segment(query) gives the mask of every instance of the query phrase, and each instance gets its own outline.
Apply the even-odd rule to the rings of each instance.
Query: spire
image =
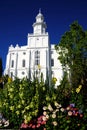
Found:
[[[39,10],[39,13],[41,13],[41,7]]]
[[[36,21],[33,25],[34,31],[34,33],[41,34],[41,33],[45,33],[46,27],[46,23],[44,21],[44,17],[42,13],[41,14],[41,9],[40,7],[39,12],[36,17]]]

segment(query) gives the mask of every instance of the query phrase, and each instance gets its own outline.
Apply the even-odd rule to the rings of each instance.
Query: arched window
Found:
[[[40,65],[40,51],[36,50],[38,51],[35,51],[35,65]]]
[[[25,60],[23,58],[22,63],[22,67],[25,67]]]

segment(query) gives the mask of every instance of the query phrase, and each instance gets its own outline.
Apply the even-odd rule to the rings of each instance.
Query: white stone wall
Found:
[[[54,66],[51,66],[52,76],[52,77],[56,77],[57,79],[56,85],[60,85],[59,84],[62,78],[63,74],[63,72],[61,64],[59,60],[58,61],[58,56],[59,56],[55,49],[55,45],[51,45],[51,59],[54,59]]]

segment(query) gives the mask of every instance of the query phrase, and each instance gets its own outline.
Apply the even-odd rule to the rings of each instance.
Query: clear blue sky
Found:
[[[38,13],[40,7],[42,11],[43,16],[44,15],[46,23],[47,23],[47,31],[49,32],[50,40],[51,43],[58,43],[61,37],[64,33],[64,32],[69,30],[69,26],[73,21],[78,20],[79,24],[85,29],[83,30],[87,30],[87,0],[0,0],[0,57],[2,58],[3,64],[3,69],[5,66],[6,59],[6,55],[8,52],[8,47],[12,44],[15,46],[17,44],[21,45],[19,46],[26,45],[27,43],[27,35],[28,33],[32,33],[33,29],[32,30],[32,25],[35,21],[35,18]]]

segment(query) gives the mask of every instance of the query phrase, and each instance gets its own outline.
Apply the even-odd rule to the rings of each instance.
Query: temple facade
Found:
[[[42,72],[43,76],[44,82],[48,77],[50,82],[52,79],[52,77],[56,77],[57,80],[56,85],[58,85],[59,84],[63,74],[62,67],[60,61],[58,59],[58,54],[55,49],[55,45],[54,44],[50,44],[49,35],[46,31],[47,26],[45,20],[44,22],[44,17],[40,10],[39,9],[39,13],[37,14],[35,23],[33,23],[33,33],[28,33],[27,39],[27,43],[26,46],[19,46],[18,43],[15,47],[12,45],[9,47],[7,56],[6,61],[5,74],[6,74],[13,78],[17,77],[21,79],[25,77],[33,79],[34,76],[37,76],[39,79]]]

